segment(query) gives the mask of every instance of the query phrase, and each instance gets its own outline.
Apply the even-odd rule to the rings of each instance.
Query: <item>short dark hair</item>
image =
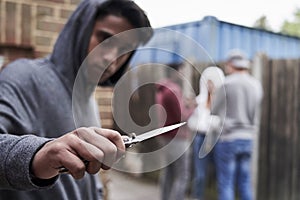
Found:
[[[103,3],[99,6],[97,11],[96,18],[97,20],[102,19],[107,16],[109,15],[113,15],[126,18],[130,23],[130,24],[136,28],[137,28],[150,27],[144,31],[142,31],[141,42],[143,44],[147,43],[149,41],[153,34],[153,29],[152,31],[151,25],[148,18],[146,14],[136,3],[131,0],[107,0],[107,1]]]
[[[174,73],[185,66],[184,65],[182,62],[174,62],[172,63],[166,64],[167,68],[166,69],[166,76],[169,77]]]
[[[183,63],[179,62],[173,62],[175,63],[171,63],[167,64],[169,67],[177,71],[182,68],[184,67]]]

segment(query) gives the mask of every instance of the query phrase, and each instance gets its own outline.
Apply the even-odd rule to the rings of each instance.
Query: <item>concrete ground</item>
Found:
[[[107,198],[106,200],[160,200],[160,191],[158,183],[156,183],[152,181],[148,181],[144,178],[139,177],[135,177],[132,175],[117,171],[112,169],[105,172],[105,176],[108,180],[107,185],[108,189]],[[188,196],[183,200],[191,200]]]
[[[108,180],[107,184],[108,190],[108,196],[107,200],[159,200],[159,188],[158,184],[154,183],[155,182],[145,180],[144,178],[136,177],[133,176],[125,173],[119,172],[115,170],[108,170],[105,174],[105,175]]]

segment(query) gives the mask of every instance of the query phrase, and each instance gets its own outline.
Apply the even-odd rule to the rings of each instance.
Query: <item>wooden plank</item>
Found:
[[[262,70],[262,83],[264,95],[261,107],[261,119],[260,124],[259,143],[258,148],[259,146],[258,165],[257,190],[256,195],[258,200],[263,200],[268,199],[268,189],[269,185],[268,176],[269,166],[270,166],[268,157],[269,153],[269,149],[270,125],[269,121],[270,115],[270,108],[271,86],[271,63],[266,56],[261,56]]]
[[[292,130],[293,134],[292,143],[292,154],[293,158],[292,163],[292,172],[291,193],[291,198],[292,200],[296,200],[300,199],[300,191],[299,193],[300,181],[299,179],[300,175],[300,164],[299,153],[300,149],[299,144],[300,144],[299,129],[299,123],[300,119],[299,116],[300,103],[299,105],[300,91],[300,83],[299,79],[300,71],[300,60],[296,60],[291,62],[290,67],[291,65],[293,70],[292,74],[294,75],[293,88],[293,103],[292,101],[293,109],[293,113]]]
[[[281,84],[283,85],[281,91],[282,101],[280,104],[280,110],[282,111],[282,115],[280,121],[282,122],[280,131],[282,135],[282,159],[282,171],[282,183],[283,189],[282,198],[287,199],[291,199],[291,194],[290,189],[292,178],[292,169],[291,169],[293,157],[292,156],[292,152],[291,143],[292,139],[291,124],[292,119],[291,116],[292,110],[293,92],[291,88],[291,83],[293,82],[292,69],[289,65],[290,64],[286,59],[282,70],[283,74]]]
[[[270,192],[269,190],[270,197],[268,198],[273,200],[280,199],[286,199],[281,197],[283,193],[282,181],[282,175],[281,171],[283,170],[282,163],[283,153],[282,148],[283,150],[282,143],[282,136],[280,132],[282,126],[281,116],[282,112],[279,105],[282,100],[282,96],[281,92],[282,86],[282,71],[281,71],[283,63],[279,60],[275,60],[272,64],[272,82],[271,107],[271,115],[270,120],[271,126],[271,132],[272,136],[270,139],[270,153],[269,157],[271,162],[269,168]]]
[[[300,193],[299,189],[300,185],[300,178],[299,180],[300,174],[300,159],[299,155],[300,149],[300,135],[299,137],[300,131],[300,101],[299,103],[300,95],[300,83],[299,79],[300,73],[300,60],[298,60],[297,71],[298,69],[298,74],[297,81],[298,79],[297,86],[297,91],[296,96],[297,96],[296,100],[297,104],[296,109],[296,127],[295,132],[297,136],[296,140],[294,141],[298,142],[295,144],[295,156],[296,160],[295,165],[295,174],[297,175],[296,179],[295,190],[293,191],[296,191],[295,199],[300,199]]]
[[[272,62],[271,60],[271,68],[272,66],[271,76],[270,91],[271,89],[270,100],[270,114],[271,114],[269,119],[271,123],[270,124],[270,134],[274,135],[274,129],[275,131],[277,127],[276,124],[276,114],[277,116],[276,107],[273,106],[276,105],[277,101],[276,102],[277,96],[277,85],[273,85],[278,82],[277,81],[276,70],[277,68],[274,67],[274,61]],[[272,173],[273,175],[275,171],[274,167],[271,167],[274,162],[275,159],[276,161],[276,157],[274,158],[276,151],[274,154],[274,144],[273,146],[274,141],[273,140],[271,136],[269,139],[269,155],[265,158],[268,159],[269,159],[269,164],[268,168],[267,177],[269,181],[268,188],[268,194],[269,194],[267,199],[273,199],[274,197],[273,191],[277,188],[274,189],[274,183],[272,177]]]
[[[276,182],[276,190],[277,192],[276,199],[290,199],[289,196],[290,195],[288,186],[290,181],[291,174],[290,163],[291,158],[290,157],[290,134],[287,130],[289,126],[288,115],[289,115],[288,111],[290,106],[288,97],[289,85],[287,80],[289,80],[288,77],[287,63],[286,60],[280,60],[278,64],[278,74],[277,72],[279,90],[278,91],[278,110],[279,112],[277,120],[278,128],[276,129],[277,141],[277,155],[278,155],[276,163],[273,165],[278,166],[277,173],[272,175],[274,176],[278,174]]]

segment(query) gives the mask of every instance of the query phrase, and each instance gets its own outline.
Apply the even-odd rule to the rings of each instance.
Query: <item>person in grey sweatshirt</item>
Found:
[[[104,86],[115,84],[125,71],[132,56],[135,48],[148,42],[153,33],[149,20],[143,10],[132,1],[128,0],[83,0],[69,19],[59,36],[53,50],[52,54],[47,57],[32,60],[28,59],[20,59],[9,64],[0,72],[0,156],[2,160],[0,167],[0,199],[29,200],[36,199],[51,200],[55,199],[76,200],[102,199],[101,194],[101,183],[96,173],[100,168],[109,169],[126,148],[118,132],[100,128],[100,121],[98,117],[78,116],[81,111],[90,111],[83,109],[96,103],[90,104],[96,84]],[[130,34],[125,37],[112,37],[129,30],[146,27],[142,34]],[[91,84],[89,75],[94,75],[93,70],[102,70],[102,76],[98,78],[96,83]],[[69,170],[69,174],[59,174],[59,170],[63,167]],[[74,104],[74,98],[78,92],[81,104]],[[125,45],[131,46],[128,51],[119,53]],[[79,75],[79,82],[86,83],[79,85],[79,91],[75,87]],[[98,53],[97,57],[87,58],[92,52]],[[82,63],[87,63],[88,68],[81,69]],[[79,111],[73,109],[79,106]],[[100,49],[96,50],[100,44]]]
[[[260,82],[250,75],[249,70],[250,64],[244,53],[241,50],[235,49],[230,52],[225,67],[226,77],[224,82],[224,86],[219,88],[216,93],[216,96],[212,105],[212,114],[220,117],[222,124],[222,131],[218,141],[215,147],[215,158],[219,196],[219,200],[231,200],[235,199],[235,181],[237,181],[237,186],[241,200],[249,200],[253,199],[253,195],[251,177],[251,161],[253,142],[258,127],[258,110],[262,100],[263,92],[262,87]]]

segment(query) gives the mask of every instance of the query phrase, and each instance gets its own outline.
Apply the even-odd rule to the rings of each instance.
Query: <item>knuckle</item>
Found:
[[[111,137],[114,139],[121,139],[121,134],[117,131],[113,131],[115,130],[111,131]]]
[[[75,130],[77,131],[84,131],[88,129],[87,127],[80,127]]]
[[[75,166],[72,172],[72,174],[78,175],[79,177],[82,173],[83,175],[86,169],[85,165],[82,163],[82,164]]]
[[[64,152],[65,146],[66,145],[62,142],[57,140],[52,143],[52,146],[53,147],[49,148],[49,154],[59,155],[63,150]]]
[[[76,130],[71,133],[73,134],[67,134],[63,137],[67,140],[66,141],[70,142],[68,141],[75,141],[79,138],[78,137]]]
[[[102,162],[104,159],[104,154],[100,149],[99,151],[95,151],[89,152],[91,154],[87,155],[86,159],[87,159],[92,162]]]
[[[88,128],[84,127],[79,127],[81,128],[77,128],[77,129],[73,131],[74,134],[78,136],[82,134],[83,134],[88,131]]]
[[[96,162],[91,162],[90,161],[89,166],[87,170],[87,172],[91,174],[95,174],[100,170],[101,164],[102,163]]]
[[[110,145],[107,147],[106,154],[113,155],[111,154],[116,154],[117,152],[117,147],[114,145]]]
[[[95,174],[100,170],[98,169],[90,169],[86,171],[90,174]]]
[[[94,130],[101,130],[101,128],[94,126],[89,127]]]
[[[104,158],[104,153],[101,151],[99,151],[96,156],[97,163],[98,162],[102,162]]]
[[[81,172],[77,173],[72,173],[72,175],[74,178],[75,179],[79,179],[83,178],[84,174],[84,171],[83,173]]]

